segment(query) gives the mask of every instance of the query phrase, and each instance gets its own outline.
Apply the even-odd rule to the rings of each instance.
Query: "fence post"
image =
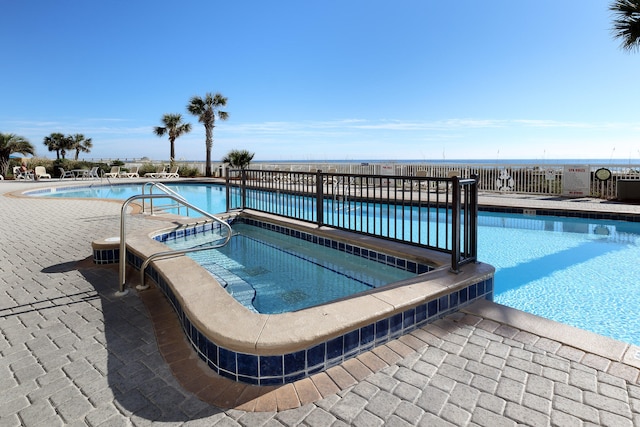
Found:
[[[470,176],[475,181],[471,187],[470,202],[470,212],[466,215],[470,217],[469,226],[470,232],[469,243],[469,254],[477,263],[478,227],[478,195],[479,177],[476,173]]]
[[[453,175],[452,180],[452,231],[451,236],[452,240],[451,257],[451,266],[450,271],[454,273],[459,273],[460,253],[460,197],[461,193],[460,190],[459,177]]]
[[[227,174],[225,178],[225,184],[226,190],[225,188],[226,194],[226,211],[230,213],[231,207],[231,197],[230,184],[230,180],[229,178],[230,174]]]
[[[316,221],[318,226],[322,226],[324,224],[323,211],[323,204],[324,199],[323,194],[323,185],[322,170],[316,170],[316,176],[315,180],[316,184],[316,214],[317,218]]]
[[[241,170],[241,203],[242,209],[246,209],[246,170],[242,169]]]

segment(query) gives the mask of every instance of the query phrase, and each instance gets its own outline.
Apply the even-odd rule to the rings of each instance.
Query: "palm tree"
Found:
[[[59,161],[61,156],[61,150],[63,153],[62,157],[64,160],[65,148],[65,136],[61,133],[51,133],[50,135],[44,138],[43,143],[47,147],[49,151],[56,151],[57,160]]]
[[[6,176],[9,164],[9,158],[12,153],[19,153],[24,155],[28,154],[33,155],[35,154],[35,147],[24,137],[10,133],[0,133],[0,168],[3,175]]]
[[[227,98],[218,93],[214,95],[207,92],[204,99],[198,96],[193,96],[190,101],[187,107],[188,112],[194,115],[198,116],[199,122],[203,123],[205,128],[206,144],[206,177],[212,177],[211,160],[211,153],[213,142],[213,130],[215,123],[216,116],[221,120],[227,120],[228,113],[218,108],[226,106]]]
[[[238,168],[243,170],[248,167],[253,158],[256,153],[251,153],[246,150],[231,150],[222,160],[223,163],[230,163],[231,167]]]
[[[154,132],[157,136],[161,137],[167,134],[170,142],[170,161],[172,165],[175,158],[175,140],[182,135],[191,131],[191,123],[183,123],[181,114],[165,114],[162,119],[162,123],[166,126],[163,127],[159,126],[154,128]]]
[[[614,12],[615,17],[613,24],[614,36],[622,40],[622,47],[624,50],[631,51],[640,49],[640,0],[616,0],[610,5],[609,9]]]
[[[76,149],[74,160],[78,160],[80,152],[84,152],[89,153],[92,147],[92,139],[90,138],[85,139],[84,134],[77,134],[67,137],[71,140],[72,149]]]

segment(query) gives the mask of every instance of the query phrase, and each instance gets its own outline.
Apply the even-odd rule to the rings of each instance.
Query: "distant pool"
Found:
[[[640,276],[640,223],[551,216],[533,216],[484,212],[479,212],[478,255],[480,260],[496,267],[494,299],[498,303],[640,346],[640,294],[637,290]],[[224,212],[226,208],[224,185],[170,183],[169,186],[197,206],[213,213]],[[73,191],[58,190],[37,194],[52,197],[77,197],[125,199],[140,192],[141,185],[92,186]]]

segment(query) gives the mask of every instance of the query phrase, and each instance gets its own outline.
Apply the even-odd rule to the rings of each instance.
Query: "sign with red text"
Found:
[[[393,164],[388,164],[384,163],[380,165],[380,175],[394,175],[395,171],[395,165]],[[394,181],[387,179],[382,179],[380,184],[384,186],[389,185],[394,185]]]
[[[588,166],[565,165],[563,170],[562,183],[562,195],[569,197],[588,197],[590,194],[590,167]]]

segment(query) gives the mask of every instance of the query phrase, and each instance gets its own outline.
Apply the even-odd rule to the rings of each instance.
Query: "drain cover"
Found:
[[[301,290],[294,290],[280,294],[281,298],[287,303],[294,304],[292,303],[297,303],[304,300],[308,298],[308,294]]]

